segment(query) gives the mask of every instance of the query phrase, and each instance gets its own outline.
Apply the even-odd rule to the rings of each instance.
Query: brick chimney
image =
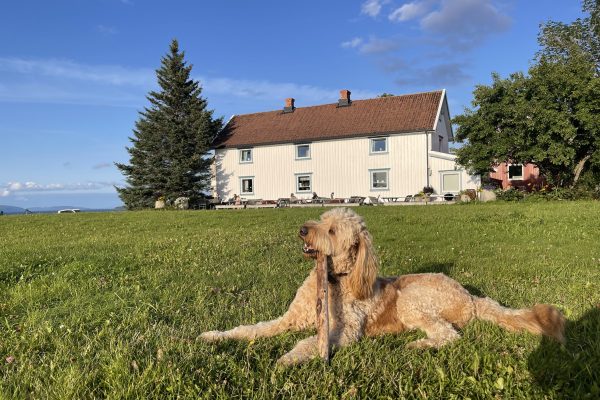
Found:
[[[285,101],[285,105],[283,111],[285,113],[289,113],[294,111],[295,107],[295,99],[293,98],[286,98]]]
[[[338,101],[338,107],[343,107],[350,106],[351,102],[351,101],[350,97],[351,93],[349,90],[343,89],[345,90],[340,90],[340,97]]]

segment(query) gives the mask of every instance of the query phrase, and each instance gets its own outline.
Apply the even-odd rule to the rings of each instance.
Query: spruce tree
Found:
[[[210,143],[222,125],[222,119],[213,119],[213,110],[207,110],[207,101],[201,97],[202,89],[199,82],[189,78],[193,65],[188,65],[184,59],[184,52],[180,51],[177,40],[173,40],[170,46],[170,52],[161,59],[161,66],[156,72],[160,91],[150,91],[147,98],[151,105],[142,111],[133,131],[133,137],[129,138],[133,145],[126,148],[130,155],[130,164],[114,163],[126,177],[127,187],[117,189],[120,197],[128,209],[152,207],[155,201],[160,197],[170,200],[183,196],[193,199],[202,195],[210,186],[210,168],[211,160],[208,154]]]

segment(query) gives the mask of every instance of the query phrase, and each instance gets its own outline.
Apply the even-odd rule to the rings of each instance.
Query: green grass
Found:
[[[0,398],[400,398],[600,398],[600,208],[600,202],[563,202],[532,204],[498,204],[413,207],[363,207],[356,209],[368,222],[381,263],[382,276],[428,271],[445,272],[477,294],[489,296],[510,307],[525,307],[541,301],[557,305],[569,318],[566,347],[526,333],[511,333],[484,322],[474,322],[464,329],[460,340],[440,350],[408,350],[403,347],[422,334],[414,332],[363,340],[336,353],[329,367],[316,360],[305,365],[279,370],[274,361],[310,332],[290,333],[275,338],[244,342],[204,343],[196,339],[201,331],[227,328],[277,317],[283,313],[313,264],[302,259],[297,230],[306,219],[317,218],[324,209],[101,213],[95,214],[8,216],[0,217]]]

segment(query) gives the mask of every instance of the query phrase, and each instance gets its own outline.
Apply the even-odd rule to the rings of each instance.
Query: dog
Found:
[[[456,281],[440,273],[409,274],[391,278],[377,277],[378,262],[375,256],[371,237],[362,218],[349,208],[337,208],[324,213],[318,221],[308,221],[300,228],[299,235],[304,242],[303,251],[305,257],[316,259],[318,253],[327,256],[329,317],[329,341],[334,348],[346,346],[362,338],[413,330],[422,330],[427,337],[408,343],[408,348],[438,348],[459,338],[458,330],[474,319],[486,320],[512,331],[526,331],[547,336],[564,343],[564,316],[554,307],[547,304],[539,304],[527,309],[515,309],[505,308],[492,299],[473,296]],[[317,283],[315,267],[298,290],[287,312],[277,319],[252,325],[244,325],[225,331],[211,331],[202,333],[200,337],[208,343],[226,339],[252,339],[277,335],[285,331],[302,330],[316,327],[316,287]],[[318,356],[316,335],[299,341],[294,348],[277,361],[278,365],[286,366],[300,363]]]

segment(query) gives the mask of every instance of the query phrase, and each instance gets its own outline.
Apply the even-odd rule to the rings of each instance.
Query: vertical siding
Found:
[[[431,150],[440,152],[444,153],[448,153],[449,149],[449,133],[447,130],[447,125],[449,117],[442,107],[442,111],[440,114],[439,120],[437,125],[434,139],[432,141],[432,145]],[[442,139],[441,144],[438,139],[441,135]]]
[[[508,163],[502,162],[496,166],[494,171],[490,173],[490,178],[500,181],[502,189],[506,189],[513,187],[529,190],[535,188],[539,188],[544,184],[544,180],[540,176],[538,167],[534,164],[527,164],[523,165],[523,180],[510,180],[508,176]]]
[[[239,149],[220,149],[215,152],[216,186],[219,197],[228,198],[240,193],[240,176],[254,176],[254,195],[242,195],[247,198],[274,199],[288,196],[293,192],[298,198],[310,196],[296,194],[296,173],[312,173],[312,191],[326,198],[333,192],[336,197],[365,196],[401,196],[418,193],[426,185],[427,171],[426,161],[427,147],[424,133],[393,135],[388,136],[388,152],[384,154],[370,154],[370,139],[366,138],[321,141],[311,143],[311,158],[306,160],[295,160],[295,146],[291,144],[253,147],[253,162],[248,164],[239,164]],[[388,169],[388,190],[371,191],[370,174],[371,169]]]

